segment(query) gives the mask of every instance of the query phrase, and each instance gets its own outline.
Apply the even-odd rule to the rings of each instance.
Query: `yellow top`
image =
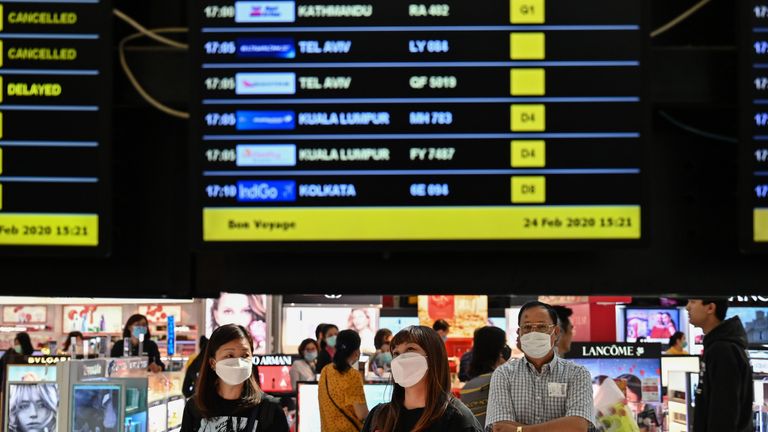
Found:
[[[196,353],[189,356],[188,360],[185,365],[185,370],[188,369],[197,356],[198,354]]]
[[[345,373],[338,372],[335,365],[331,364],[323,368],[318,387],[322,432],[358,432],[362,429],[363,423],[357,419],[354,409],[354,404],[367,404],[364,392],[362,375],[357,370],[349,369]],[[347,417],[335,406],[337,405],[343,410]],[[333,400],[333,403],[329,397],[329,393]],[[326,391],[326,381],[328,386]]]
[[[666,352],[667,355],[688,355],[690,354],[686,351],[682,349],[677,349],[677,348],[673,346],[668,350]]]

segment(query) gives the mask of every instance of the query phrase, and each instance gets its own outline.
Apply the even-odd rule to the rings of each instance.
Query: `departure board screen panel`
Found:
[[[643,0],[536,0],[418,1],[207,1],[193,11],[192,47],[195,60],[193,130],[196,153],[193,157],[198,244],[322,242],[501,241],[509,243],[603,241],[635,242],[642,238],[644,141],[647,124],[644,93],[645,9]]]
[[[61,1],[57,0],[0,1],[0,254],[106,254],[110,245],[106,235],[110,212],[108,201],[109,136],[111,81],[111,3],[104,0]]]
[[[768,250],[768,1],[751,1],[742,3],[743,15],[741,61],[742,65],[741,84],[741,128],[742,132],[741,147],[741,248],[748,251]]]

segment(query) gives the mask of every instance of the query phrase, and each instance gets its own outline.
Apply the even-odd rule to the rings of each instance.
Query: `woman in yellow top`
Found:
[[[363,425],[363,420],[369,415],[364,392],[362,376],[359,372],[358,361],[359,363],[361,339],[354,330],[345,330],[338,333],[336,341],[336,349],[333,359],[333,363],[322,369],[318,390],[322,432],[359,432]]]
[[[687,348],[687,342],[685,334],[679,331],[671,336],[669,340],[669,348],[665,354],[668,355],[689,355],[689,353],[684,349]]]

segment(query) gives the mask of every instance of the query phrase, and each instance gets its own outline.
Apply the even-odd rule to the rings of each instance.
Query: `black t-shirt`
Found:
[[[427,432],[482,432],[483,428],[470,410],[458,399],[452,398],[445,412],[437,422],[433,423]],[[400,420],[399,424],[394,432],[408,432],[412,431],[424,412],[423,408],[409,410],[402,408],[400,412]],[[379,405],[371,411],[365,422],[362,432],[377,432],[373,424],[372,424],[375,414],[383,405]]]
[[[285,415],[281,407],[276,403],[263,399],[259,406],[247,407],[240,406],[240,400],[226,400],[216,395],[211,417],[203,418],[196,406],[194,399],[189,399],[186,404],[182,421],[181,432],[288,432],[289,429]],[[255,430],[246,431],[249,418],[255,414],[257,422]]]
[[[332,356],[328,353],[326,349],[321,349],[318,355],[316,367],[316,373],[321,373],[322,369],[327,365],[332,363]]]

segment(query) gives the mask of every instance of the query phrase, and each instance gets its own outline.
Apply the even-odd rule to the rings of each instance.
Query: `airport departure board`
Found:
[[[741,56],[742,70],[740,87],[742,104],[741,109],[742,132],[741,147],[741,199],[741,244],[743,250],[768,250],[768,1],[759,1],[751,0],[742,4],[744,21]]]
[[[645,10],[644,0],[420,0],[351,0],[244,1],[203,0],[193,12],[192,50],[194,54],[193,159],[198,245],[277,242],[456,241],[635,241],[642,238],[644,144],[647,121],[644,92]]]
[[[108,196],[109,135],[111,82],[111,6],[106,0],[36,0],[32,1],[0,0],[0,254],[68,253],[105,254],[108,249],[105,233],[110,211]]]

